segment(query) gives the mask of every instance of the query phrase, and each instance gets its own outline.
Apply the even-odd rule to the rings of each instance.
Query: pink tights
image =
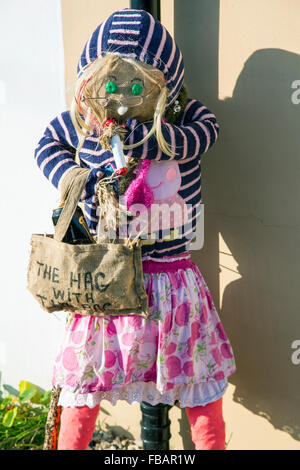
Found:
[[[225,424],[222,413],[222,397],[217,400],[217,401],[210,403],[205,406],[201,406],[190,408],[186,407],[185,409],[190,424],[192,441],[194,442],[196,450],[225,450]]]
[[[61,415],[60,429],[57,450],[87,450],[89,443],[92,439],[96,421],[99,411],[100,405],[98,405],[93,408],[86,406],[73,408],[69,407],[64,408]]]
[[[222,397],[216,401],[205,405],[191,408],[185,408],[191,429],[191,434],[196,450],[225,450],[225,425],[222,414]],[[64,408],[61,415],[61,424],[58,443],[58,450],[87,450],[88,445],[92,438],[97,417],[100,409],[100,405],[90,409],[88,406],[74,408],[68,407]]]

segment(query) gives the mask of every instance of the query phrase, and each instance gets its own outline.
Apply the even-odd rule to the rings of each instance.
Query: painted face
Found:
[[[147,70],[147,74],[130,63],[117,57],[110,57],[89,82],[84,92],[84,98],[87,106],[91,107],[101,122],[114,118],[121,123],[126,122],[127,119],[134,118],[140,121],[145,121],[153,118],[154,112],[160,92],[161,87],[164,82],[164,75],[158,70],[149,66],[142,65]]]
[[[151,188],[154,194],[154,199],[157,200],[166,198],[171,197],[179,190],[181,183],[181,178],[178,163],[174,161],[159,161],[161,162],[152,161],[146,176],[146,182]]]

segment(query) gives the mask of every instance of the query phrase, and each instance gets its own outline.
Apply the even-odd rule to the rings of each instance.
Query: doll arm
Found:
[[[69,112],[63,112],[50,122],[45,131],[35,150],[35,159],[38,166],[42,171],[45,176],[55,187],[61,191],[64,178],[70,171],[75,171],[80,168],[75,159],[76,148],[79,142],[79,135],[76,131],[72,122]],[[98,181],[104,174],[101,170],[99,165],[91,170],[85,189],[81,197],[81,201],[95,197],[95,188]]]
[[[158,160],[169,160],[171,159],[178,160],[197,157],[208,151],[213,145],[217,139],[219,132],[219,127],[214,114],[198,101],[194,100],[189,100],[178,125],[166,123],[162,124],[162,133],[167,143],[171,145],[172,149],[175,149],[176,155],[172,157],[162,152],[158,145],[155,135],[151,136],[150,139],[143,144],[133,149],[124,151],[129,156]],[[152,123],[141,123],[134,119],[129,119],[126,124],[126,128],[130,132],[125,142],[126,146],[138,142],[142,140],[152,128]]]

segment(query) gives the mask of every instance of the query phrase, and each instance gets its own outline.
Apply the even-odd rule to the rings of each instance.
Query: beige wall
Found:
[[[231,341],[236,357],[237,371],[230,379],[230,388],[225,396],[224,410],[230,449],[300,449],[300,366],[292,363],[292,341],[300,339],[300,296],[299,289],[300,267],[299,198],[300,157],[300,107],[291,102],[292,81],[300,78],[300,51],[299,30],[300,4],[298,0],[206,0],[189,2],[189,12],[181,0],[175,0],[175,36],[185,58],[187,84],[191,95],[201,100],[216,113],[221,129],[219,142],[202,160],[202,195],[205,208],[205,233],[204,248],[193,256],[210,288],[222,321]]]
[[[300,3],[296,0],[205,0],[173,1],[163,0],[162,21],[175,37],[183,53],[186,67],[186,80],[191,96],[201,100],[216,113],[221,126],[219,142],[202,160],[202,196],[205,207],[205,241],[203,250],[191,253],[210,289],[223,324],[230,338],[236,357],[237,371],[230,379],[230,385],[224,399],[224,411],[228,449],[300,449],[300,365],[294,365],[291,360],[293,340],[300,339],[299,296],[300,265],[299,261],[299,229],[300,125],[300,107],[291,102],[291,83],[300,77],[300,46],[298,20],[300,16]],[[104,18],[115,10],[129,6],[129,1],[113,0],[107,2],[96,0],[62,0],[66,77],[66,89],[72,89],[78,58],[89,35]],[[140,405],[130,405],[120,402],[114,407],[103,401],[107,423],[131,428],[132,434],[139,438]],[[172,427],[171,449],[191,449],[185,413],[175,406],[171,411]]]

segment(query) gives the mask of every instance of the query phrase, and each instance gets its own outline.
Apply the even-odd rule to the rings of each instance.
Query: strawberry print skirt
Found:
[[[65,335],[54,365],[52,385],[62,387],[59,404],[63,406],[86,406],[93,407],[105,398],[113,404],[118,400],[125,400],[129,403],[145,401],[151,404],[164,403],[172,405],[178,400],[180,407],[203,406],[220,398],[228,387],[227,378],[235,372],[235,362],[232,349],[217,312],[205,281],[197,266],[191,262],[189,253],[185,253],[182,257],[163,259],[163,261],[143,261],[144,283],[148,298],[150,313],[148,318],[137,316],[108,316],[100,317],[68,314]]]

